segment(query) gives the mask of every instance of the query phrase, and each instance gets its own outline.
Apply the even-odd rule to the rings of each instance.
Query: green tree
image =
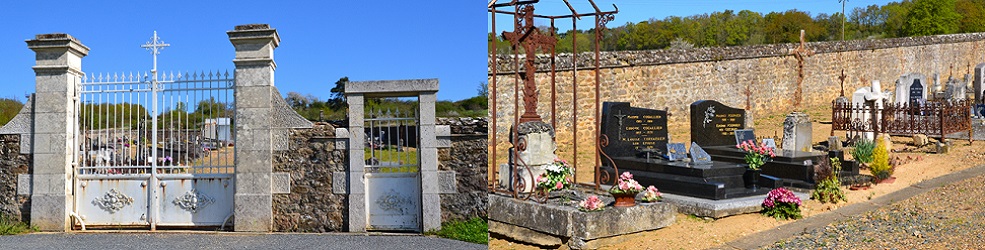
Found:
[[[959,31],[964,33],[981,32],[985,32],[985,0],[957,0],[955,9],[962,17],[959,23]]]
[[[959,29],[959,23],[961,16],[955,9],[956,4],[955,0],[915,0],[912,7],[907,15],[903,28],[903,33],[907,36],[921,36],[956,33]]]
[[[336,81],[334,87],[330,90],[331,94],[331,98],[327,101],[330,107],[337,109],[341,109],[346,105],[345,92],[345,85],[349,81],[348,77],[343,77]]]
[[[23,107],[23,103],[18,100],[11,98],[2,98],[0,101],[0,126],[2,126],[9,122]]]

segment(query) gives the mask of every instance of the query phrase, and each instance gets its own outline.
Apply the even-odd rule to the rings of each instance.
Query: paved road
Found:
[[[348,234],[257,234],[223,233],[87,233],[41,233],[13,236],[0,236],[0,249],[6,250],[19,249],[146,249],[399,249],[403,250],[420,249],[486,249],[488,246],[433,237],[415,236],[372,236]]]

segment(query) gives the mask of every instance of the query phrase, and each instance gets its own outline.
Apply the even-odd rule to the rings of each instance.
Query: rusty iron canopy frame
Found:
[[[504,3],[497,3],[499,0],[489,0],[488,11],[491,15],[492,31],[496,32],[496,14],[511,14],[514,19],[514,32],[503,32],[504,39],[509,34],[513,55],[514,91],[514,124],[517,125],[525,121],[539,121],[540,117],[536,113],[536,87],[533,77],[537,70],[532,57],[528,56],[525,66],[525,77],[520,76],[518,46],[529,38],[539,35],[532,23],[534,18],[550,19],[551,39],[533,39],[540,43],[538,48],[551,50],[551,126],[557,128],[556,53],[553,44],[544,47],[545,40],[557,44],[555,20],[571,18],[572,22],[572,30],[577,31],[577,22],[582,17],[595,16],[595,115],[596,129],[600,126],[600,60],[600,43],[605,26],[619,11],[617,6],[613,3],[614,11],[601,11],[593,0],[587,0],[592,6],[595,12],[580,14],[573,8],[568,0],[563,0],[571,14],[554,16],[533,14],[533,6],[540,0],[514,0]],[[498,50],[494,43],[492,59],[491,76],[492,126],[493,130],[491,143],[492,151],[492,167],[496,165],[497,156],[498,132],[497,120],[498,114],[497,94]],[[577,126],[578,116],[577,73],[578,67],[577,32],[572,32],[572,113],[572,129],[573,141],[578,142]],[[603,133],[597,133],[595,140],[596,149],[594,153],[595,162],[594,183],[590,184],[598,191],[602,183],[608,182],[610,178],[609,173],[600,174],[601,155],[607,157],[617,176],[618,170],[615,163],[600,149],[608,145],[608,139]],[[530,195],[521,194],[519,191],[524,185],[519,177],[519,165],[512,165],[513,181],[512,188],[501,189],[495,184],[489,184],[490,192],[506,193],[520,199],[529,199]],[[525,149],[526,143],[518,138],[518,133],[515,128],[511,133],[511,142],[517,148],[513,152],[513,159],[519,159],[518,154]],[[526,111],[522,119],[519,114],[519,84],[522,77],[524,81],[524,103]],[[572,165],[577,169],[578,163],[577,143],[574,143]],[[529,166],[520,159],[520,163],[527,171],[531,180],[535,180]],[[546,192],[535,193],[544,203],[547,199]],[[514,11],[497,10],[501,7],[513,7]],[[535,45],[527,44],[527,49],[533,49]],[[577,183],[577,171],[575,171],[574,179]],[[526,51],[529,56],[535,51]],[[523,28],[529,29],[524,33]]]

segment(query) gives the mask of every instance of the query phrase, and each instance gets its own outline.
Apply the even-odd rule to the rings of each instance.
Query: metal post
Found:
[[[152,159],[151,179],[149,183],[150,197],[151,206],[149,220],[150,226],[152,231],[156,230],[156,226],[158,221],[160,202],[158,196],[159,182],[157,174],[157,142],[158,138],[157,134],[158,128],[158,96],[159,88],[157,66],[157,56],[162,48],[171,46],[160,41],[155,30],[151,42],[141,46],[151,51],[153,62],[151,87],[152,101]]]

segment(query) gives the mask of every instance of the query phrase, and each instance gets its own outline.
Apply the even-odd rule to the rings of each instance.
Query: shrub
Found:
[[[887,179],[892,176],[894,171],[893,167],[889,163],[889,153],[883,144],[883,140],[878,140],[873,151],[872,156],[872,163],[870,167],[871,172],[876,180],[883,180]]]
[[[847,201],[847,200],[843,191],[840,187],[841,185],[838,179],[838,174],[841,170],[841,163],[837,158],[823,159],[819,164],[820,173],[816,174],[816,176],[821,176],[815,189],[811,195],[811,199],[815,199],[822,203],[837,203],[840,201]]]
[[[797,219],[802,218],[800,208],[802,201],[792,193],[792,192],[783,188],[777,188],[770,191],[767,196],[762,205],[763,209],[762,213],[767,216],[773,217],[779,219]]]
[[[863,138],[856,142],[852,151],[851,150],[851,155],[860,163],[871,163],[873,160],[873,151],[875,147],[875,143],[864,138]]]

